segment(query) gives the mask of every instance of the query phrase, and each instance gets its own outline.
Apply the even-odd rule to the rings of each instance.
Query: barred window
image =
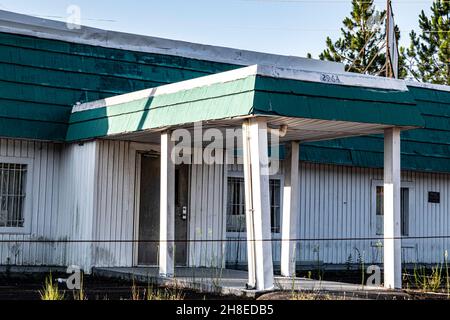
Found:
[[[227,232],[246,232],[245,209],[245,200],[244,179],[240,177],[229,177],[228,182],[227,216]],[[280,229],[281,193],[280,180],[276,179],[271,179],[269,184],[270,194],[271,227],[272,233],[279,233]]]
[[[0,227],[15,228],[20,228],[24,227],[24,213],[26,190],[27,168],[27,164],[0,163]]]

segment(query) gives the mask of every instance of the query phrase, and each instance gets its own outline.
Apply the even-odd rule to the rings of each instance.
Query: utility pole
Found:
[[[399,54],[397,37],[396,33],[396,29],[392,7],[392,0],[387,0],[386,19],[386,72],[386,77],[393,78],[398,78],[399,74]]]
[[[392,67],[390,49],[390,27],[391,7],[391,0],[387,0],[386,21],[386,77],[391,78],[393,77]]]

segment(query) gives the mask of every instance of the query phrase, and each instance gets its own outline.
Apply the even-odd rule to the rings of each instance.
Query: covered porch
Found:
[[[297,231],[299,212],[299,156],[301,152],[301,143],[305,142],[375,134],[384,134],[384,241],[383,246],[384,284],[386,288],[401,288],[400,177],[401,170],[400,153],[400,131],[423,126],[423,120],[404,83],[387,79],[346,74],[337,75],[253,66],[237,70],[85,104],[74,107],[67,139],[73,142],[98,138],[131,141],[155,146],[160,157],[158,276],[169,279],[176,276],[175,260],[177,244],[175,233],[176,214],[185,214],[188,220],[187,212],[176,213],[175,194],[177,160],[189,165],[202,163],[206,157],[215,161],[225,161],[224,165],[238,154],[242,161],[244,173],[246,241],[247,245],[247,270],[244,282],[240,273],[237,285],[256,291],[273,290],[276,285],[273,269],[269,185],[269,174],[279,168],[279,148],[284,145],[283,200],[281,220],[281,276],[291,278],[296,276],[296,245],[301,236]],[[226,244],[223,232],[217,232],[218,238],[198,236],[196,242],[216,242],[216,249]],[[194,242],[191,229],[186,242]],[[202,130],[196,130],[198,122],[202,124]],[[224,192],[218,194],[223,200]]]

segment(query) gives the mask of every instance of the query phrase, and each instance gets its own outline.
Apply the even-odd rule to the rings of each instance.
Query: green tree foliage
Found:
[[[406,60],[406,64],[410,75],[418,81],[450,85],[450,1],[446,0],[435,0],[432,5],[431,10],[431,16],[429,17],[422,11],[419,17],[420,35],[413,30],[410,34],[411,42],[410,48],[402,50],[402,54]]]
[[[353,0],[351,15],[345,18],[341,30],[341,36],[337,41],[333,42],[329,36],[326,40],[326,48],[319,56],[320,59],[344,63],[347,71],[368,74],[385,76],[384,68],[386,63],[385,44],[386,35],[385,24],[385,19],[386,11],[376,11],[373,0]],[[400,77],[405,75],[403,59],[400,60]],[[400,32],[396,26],[397,39],[400,39]]]

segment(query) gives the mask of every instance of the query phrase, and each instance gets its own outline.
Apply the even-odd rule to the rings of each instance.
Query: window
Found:
[[[278,180],[272,179],[274,180],[270,180],[270,201],[271,223],[271,229],[272,233],[280,233],[281,231],[281,220],[280,222],[281,216],[280,212],[281,208],[281,203],[280,198],[281,194],[280,185],[280,180]]]
[[[409,188],[401,188],[401,236],[409,236]],[[384,186],[377,186],[376,189],[376,235],[383,235],[384,223],[384,206],[383,202],[384,196],[383,194],[384,190]]]
[[[25,209],[26,187],[28,164],[6,163],[0,162],[0,228],[23,228],[25,224]]]
[[[227,216],[227,232],[246,232],[245,209],[245,200],[244,179],[239,177],[229,177],[228,182]],[[279,179],[271,179],[269,184],[270,194],[271,227],[272,233],[280,233],[281,229],[281,184]]]

